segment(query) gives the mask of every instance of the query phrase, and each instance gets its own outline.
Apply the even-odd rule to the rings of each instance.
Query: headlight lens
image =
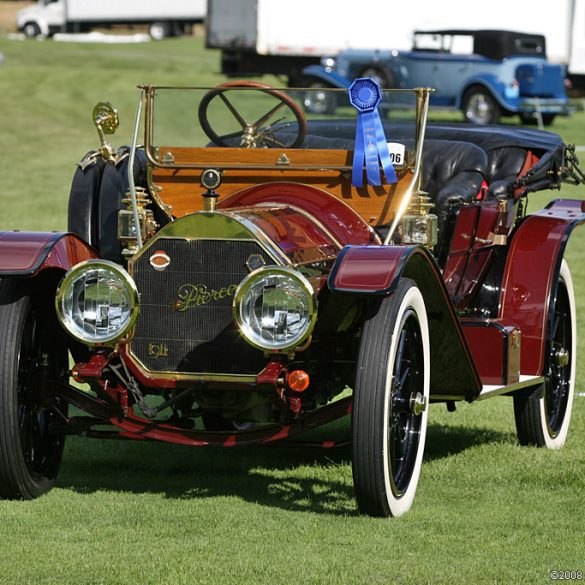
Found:
[[[135,321],[139,310],[138,294],[134,282],[127,272],[115,263],[103,260],[97,261],[90,260],[79,264],[69,271],[57,290],[56,301],[57,314],[64,328],[75,338],[89,345],[113,345],[128,333]]]
[[[316,319],[316,307],[313,290],[308,280],[292,269],[273,267],[258,269],[246,277],[239,286],[234,296],[234,318],[246,340],[255,347],[266,350],[283,350],[292,348],[301,344],[311,335]]]

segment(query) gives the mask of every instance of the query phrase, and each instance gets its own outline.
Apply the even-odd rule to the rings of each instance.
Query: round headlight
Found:
[[[135,322],[139,310],[138,293],[133,280],[125,270],[113,262],[102,260],[90,260],[79,264],[69,271],[57,289],[56,300],[57,314],[64,328],[75,338],[89,345],[113,345],[127,334]]]
[[[275,267],[260,268],[247,276],[240,284],[234,295],[234,318],[246,340],[255,347],[265,350],[283,350],[292,348],[301,344],[311,335],[316,319],[316,307],[313,289],[307,279],[292,269]]]

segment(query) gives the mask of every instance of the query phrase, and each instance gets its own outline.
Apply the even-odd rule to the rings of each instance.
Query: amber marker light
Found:
[[[288,386],[294,391],[299,392],[304,392],[308,388],[310,383],[310,379],[309,374],[302,370],[296,370],[288,374],[287,379]]]

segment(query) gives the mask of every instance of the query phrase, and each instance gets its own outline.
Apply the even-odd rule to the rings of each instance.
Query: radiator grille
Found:
[[[267,265],[272,262],[256,241],[204,240],[159,239],[153,247],[139,258],[134,266],[134,278],[141,296],[141,308],[130,350],[150,372],[241,374],[258,374],[265,363],[262,352],[253,348],[242,339],[232,319],[233,292],[235,288],[248,273],[246,262],[252,255],[261,255]],[[155,271],[149,261],[153,251],[163,250],[170,258],[170,265],[163,271]]]

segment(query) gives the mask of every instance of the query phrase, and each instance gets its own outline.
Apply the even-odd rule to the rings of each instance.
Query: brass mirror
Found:
[[[94,108],[92,113],[94,124],[95,125],[101,142],[100,151],[102,156],[106,159],[111,159],[113,154],[113,148],[105,139],[105,135],[110,135],[115,133],[119,125],[119,119],[118,112],[114,106],[108,102],[98,102]]]
[[[100,128],[102,132],[107,135],[114,134],[119,125],[119,119],[118,112],[112,104],[108,102],[98,102],[93,109],[93,117],[94,123],[99,130]]]

